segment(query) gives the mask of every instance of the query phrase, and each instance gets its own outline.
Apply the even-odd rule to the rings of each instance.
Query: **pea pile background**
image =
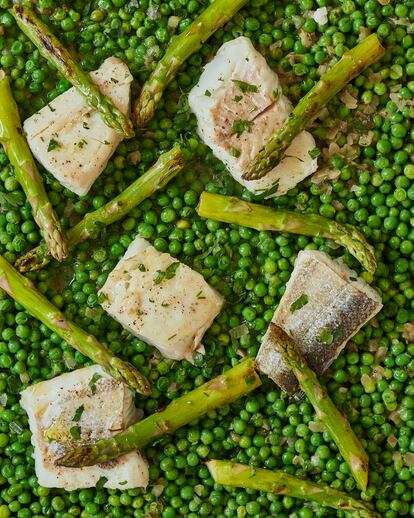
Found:
[[[329,167],[340,171],[328,184],[316,185],[309,180],[267,204],[321,215],[358,226],[377,251],[378,269],[372,281],[382,296],[384,308],[376,319],[357,334],[323,378],[334,401],[349,419],[370,456],[370,484],[363,498],[372,501],[382,517],[414,516],[414,381],[414,344],[402,336],[406,322],[414,322],[414,186],[412,100],[414,89],[414,2],[342,1],[311,0],[285,1],[253,0],[219,31],[181,69],[164,94],[154,119],[133,140],[122,143],[88,195],[80,199],[44,173],[50,198],[66,228],[119,193],[178,140],[184,141],[196,158],[184,173],[129,214],[123,221],[102,230],[98,240],[80,244],[63,266],[53,263],[41,272],[28,274],[42,292],[68,316],[149,377],[154,387],[152,398],[137,397],[137,404],[148,414],[248,356],[255,356],[266,328],[283,293],[299,249],[319,249],[335,256],[345,253],[323,240],[265,232],[200,219],[194,211],[201,191],[206,190],[253,200],[253,196],[236,184],[196,135],[196,121],[187,108],[186,94],[199,77],[202,66],[224,42],[241,35],[248,36],[280,75],[285,92],[294,103],[312,87],[326,64],[356,44],[360,34],[377,31],[387,49],[385,57],[352,82],[350,92],[359,102],[355,111],[336,98],[312,130],[323,153],[334,141],[340,151],[330,158]],[[99,488],[68,492],[38,487],[26,415],[19,405],[19,391],[26,386],[91,363],[11,300],[0,294],[0,517],[104,518],[245,517],[314,518],[346,515],[289,498],[240,489],[225,489],[214,484],[203,461],[209,458],[225,458],[272,469],[278,469],[358,495],[354,482],[334,443],[318,427],[313,410],[308,401],[292,402],[268,380],[250,396],[205,417],[144,449],[150,465],[150,484],[147,490],[116,491]],[[205,336],[206,356],[196,355],[194,363],[163,360],[155,350],[125,331],[100,308],[97,291],[137,233],[198,271],[227,298],[225,308]],[[84,69],[93,70],[108,56],[114,55],[127,62],[138,84],[142,84],[165,50],[171,35],[185,29],[207,4],[206,0],[121,0],[75,1],[37,0],[36,7],[63,41],[78,52]],[[0,64],[12,78],[13,92],[25,118],[71,86],[49,67],[25,36],[20,33],[8,11],[11,0],[0,0]],[[0,252],[11,262],[41,240],[27,203],[4,153],[0,150]],[[329,23],[322,27],[307,15],[308,11],[327,5]],[[347,134],[370,135],[370,141],[347,141]],[[358,264],[346,253],[345,262],[358,269]],[[245,334],[230,332],[245,322]],[[333,127],[341,128],[331,140]]]

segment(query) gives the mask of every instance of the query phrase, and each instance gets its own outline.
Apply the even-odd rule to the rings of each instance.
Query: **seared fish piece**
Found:
[[[105,124],[100,114],[89,106],[76,88],[72,87],[25,121],[24,128],[30,148],[37,159],[60,183],[80,196],[86,195],[92,185],[105,168],[110,158],[123,138],[118,132]],[[107,58],[99,69],[91,73],[92,79],[99,87],[101,91],[111,99],[116,107],[126,114],[130,107],[130,85],[133,79],[126,64],[116,57]]]
[[[158,348],[164,357],[177,360],[186,359],[191,360],[196,350],[203,350],[201,344],[202,337],[222,308],[223,299],[204,279],[201,275],[168,254],[159,252],[145,239],[138,237],[131,244],[123,257],[109,276],[99,293],[103,298],[102,307],[126,329],[139,338]]]
[[[254,158],[276,129],[282,125],[292,109],[289,100],[282,94],[277,74],[271,70],[263,56],[257,52],[248,38],[240,37],[222,45],[214,59],[206,65],[198,83],[189,93],[189,104],[198,121],[198,131],[202,139],[212,150],[217,157],[224,162],[234,179],[258,196],[269,197],[283,194],[317,170],[317,160],[311,152],[316,146],[312,135],[305,131],[299,134],[287,150],[286,155],[279,165],[264,177],[258,180],[248,181],[242,178],[250,161]]]
[[[318,374],[322,374],[337,357],[348,341],[358,330],[381,310],[382,306],[381,298],[376,291],[339,260],[334,260],[321,251],[300,251],[296,260],[292,274],[287,284],[286,289],[272,320],[293,338],[299,351],[303,354],[309,366]],[[263,339],[257,358],[259,369],[268,376],[285,391],[292,395],[299,388],[296,378],[287,367],[279,353],[272,344],[271,332],[269,329]]]
[[[34,449],[35,469],[39,484],[45,487],[63,488],[69,491],[81,488],[95,487],[101,477],[107,478],[104,488],[125,489],[147,486],[149,477],[147,462],[139,452],[133,452],[122,456],[110,463],[76,469],[56,466],[54,461],[63,455],[68,447],[95,441],[112,436],[138,420],[138,412],[134,405],[132,392],[122,383],[111,377],[99,366],[91,366],[63,374],[53,379],[30,386],[21,393],[21,405],[28,414]]]

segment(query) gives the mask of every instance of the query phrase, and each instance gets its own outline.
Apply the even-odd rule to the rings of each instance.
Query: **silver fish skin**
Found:
[[[288,333],[296,343],[299,352],[303,354],[309,366],[319,375],[323,374],[340,353],[350,339],[371,319],[382,309],[381,299],[376,291],[340,260],[334,260],[324,252],[307,250],[299,253],[291,276],[287,284],[285,292],[274,314],[272,321]],[[288,368],[272,342],[270,329],[264,336],[256,359],[259,369],[290,395],[298,392],[299,386],[295,377]]]

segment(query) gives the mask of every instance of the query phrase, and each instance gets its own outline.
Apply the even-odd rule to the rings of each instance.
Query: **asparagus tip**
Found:
[[[114,377],[123,381],[127,385],[134,390],[143,395],[149,396],[152,392],[152,388],[151,385],[145,376],[136,370],[130,363],[122,361],[118,357],[114,357],[111,362],[110,372]]]
[[[55,460],[55,465],[60,467],[75,468],[80,468],[86,466],[93,465],[92,457],[93,451],[93,447],[87,445],[81,446],[68,451],[65,455]]]
[[[145,127],[147,123],[151,120],[154,114],[155,108],[155,103],[151,96],[146,92],[142,91],[140,96],[137,101],[134,110],[134,119],[136,126],[140,128]]]

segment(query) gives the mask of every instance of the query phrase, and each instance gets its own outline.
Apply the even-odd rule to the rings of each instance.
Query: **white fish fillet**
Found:
[[[125,328],[138,337],[159,349],[163,356],[176,360],[192,358],[195,351],[202,349],[201,340],[204,334],[220,311],[224,300],[204,279],[200,274],[176,260],[168,254],[159,252],[144,239],[138,237],[130,245],[125,255],[119,262],[100,291],[105,298],[102,307]],[[167,270],[174,262],[176,268],[170,279],[167,275]]]
[[[55,466],[54,461],[64,454],[67,445],[72,445],[76,442],[69,429],[74,426],[79,427],[80,440],[87,442],[109,437],[124,429],[138,419],[138,412],[134,405],[132,392],[123,384],[110,376],[99,366],[91,366],[61,375],[53,379],[33,385],[21,392],[21,405],[28,414],[34,449],[35,469],[39,484],[45,487],[63,488],[67,490],[94,487],[102,476],[108,479],[103,487],[109,488],[124,489],[147,486],[149,477],[147,462],[138,451],[124,455],[109,463],[81,468],[68,468]],[[51,440],[52,436],[59,437],[59,441]]]
[[[249,190],[257,195],[269,197],[284,194],[317,169],[317,159],[310,156],[308,152],[315,148],[314,137],[308,132],[304,131],[295,138],[279,165],[260,180],[248,181],[241,179],[248,165],[268,140],[274,131],[283,124],[292,109],[290,102],[281,92],[277,74],[271,70],[263,56],[255,50],[250,40],[244,37],[240,37],[222,45],[214,59],[205,67],[198,84],[189,93],[189,104],[198,121],[198,131],[202,139],[213,151],[216,156],[225,163],[232,176]],[[246,130],[238,136],[235,132],[235,121],[245,121]],[[264,194],[269,190],[273,192],[268,196]]]
[[[325,253],[318,251],[301,251],[298,255],[286,290],[274,315],[272,321],[286,331],[294,340],[299,350],[305,357],[310,367],[318,374],[322,374],[339,354],[349,340],[358,330],[381,310],[382,306],[381,298],[375,290],[359,277],[342,262],[331,258]],[[288,393],[293,393],[299,388],[296,379],[284,362],[280,354],[273,346],[268,331],[264,337],[257,358],[259,368]]]
[[[92,185],[105,168],[110,158],[122,139],[122,135],[105,124],[100,114],[88,106],[82,95],[73,87],[52,101],[45,107],[24,122],[24,128],[30,148],[38,161],[63,185],[80,196],[87,194]],[[92,78],[103,94],[107,95],[118,109],[127,115],[130,107],[130,85],[133,79],[126,64],[116,57],[107,58],[99,69],[91,73]]]

